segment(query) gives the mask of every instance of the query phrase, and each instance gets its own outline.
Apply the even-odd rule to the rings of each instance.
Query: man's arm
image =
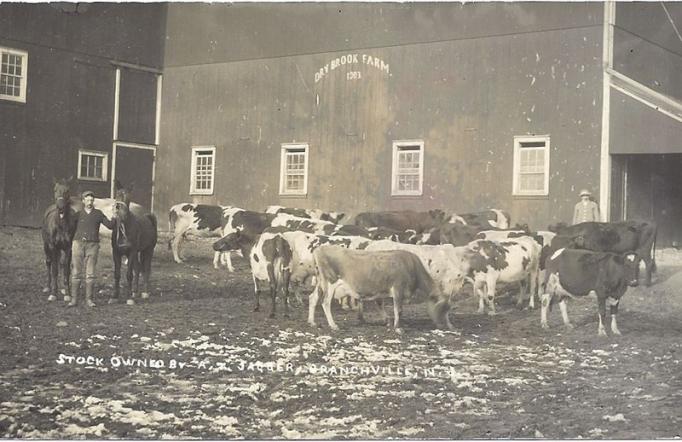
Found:
[[[574,208],[574,211],[572,224],[576,225],[578,220],[579,214],[579,208],[577,204]]]
[[[113,230],[115,227],[116,223],[114,219],[110,219],[106,217],[103,212],[100,211],[101,217],[101,223],[105,225],[108,229]]]

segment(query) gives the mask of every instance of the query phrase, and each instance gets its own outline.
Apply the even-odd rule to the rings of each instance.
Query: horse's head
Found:
[[[58,180],[54,180],[54,197],[55,203],[59,213],[63,213],[65,210],[70,200],[70,180],[60,179]]]
[[[130,215],[129,206],[123,201],[116,201],[114,204],[113,213],[113,217],[117,219],[121,222],[125,222]]]
[[[131,201],[131,194],[134,187],[134,183],[131,183],[125,188],[117,178],[115,181],[115,199],[119,201],[123,201],[127,205],[129,205]]]

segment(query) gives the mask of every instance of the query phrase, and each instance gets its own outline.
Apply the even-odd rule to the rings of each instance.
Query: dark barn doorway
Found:
[[[131,200],[153,211],[153,198],[154,171],[155,163],[155,147],[121,143],[116,143],[114,151],[114,168],[112,182],[118,179],[123,186],[133,186],[133,190],[131,194]]]
[[[682,154],[637,154],[633,155],[613,155],[612,211],[611,220],[636,219],[654,220],[658,226],[657,247],[671,247],[673,243],[682,244]]]

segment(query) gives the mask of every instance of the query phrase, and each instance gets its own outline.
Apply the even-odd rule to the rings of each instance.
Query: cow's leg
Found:
[[[176,263],[182,263],[183,261],[180,256],[180,249],[181,243],[184,238],[184,233],[179,233],[174,236],[172,240],[171,245],[172,250],[174,259]]]
[[[315,314],[315,310],[319,299],[321,288],[321,283],[318,279],[318,281],[314,288],[309,297],[309,305],[308,320],[308,324],[312,327],[316,327],[317,325],[314,318]]]
[[[606,312],[606,300],[605,296],[598,292],[597,295],[599,317],[598,336],[607,336],[604,325]]]
[[[551,300],[552,295],[550,291],[550,293],[546,293],[541,296],[541,327],[548,330],[547,314]]]
[[[621,333],[618,328],[617,323],[617,316],[619,303],[619,299],[611,302],[610,308],[611,320],[611,329],[613,334],[616,335],[621,335]]]
[[[338,330],[339,328],[333,319],[331,312],[331,303],[335,292],[339,282],[338,280],[334,285],[327,284],[326,291],[324,294],[322,305],[328,324],[332,330]]]
[[[291,272],[289,269],[283,269],[282,274],[282,278],[281,282],[282,286],[282,294],[284,306],[284,317],[289,319],[289,309],[288,305],[289,291],[289,287]],[[297,291],[300,287],[296,287]]]
[[[488,304],[489,310],[488,315],[492,316],[496,315],[495,302],[495,296],[496,284],[497,280],[493,277],[489,277],[486,282],[487,290],[487,296],[486,296]]]
[[[274,271],[274,266],[271,262],[267,266],[267,270],[269,283],[269,287],[272,304],[271,307],[271,311],[269,315],[270,318],[274,318],[276,314],[276,308],[277,282]]]
[[[227,268],[229,272],[235,272],[231,259],[232,251],[226,251],[228,252],[224,252],[225,261]]]
[[[402,334],[403,332],[400,326],[400,318],[402,303],[401,305],[402,297],[402,292],[394,287],[391,290],[392,292],[394,316],[394,329],[397,334]]]
[[[356,304],[356,307],[358,320],[360,324],[364,324],[365,323],[364,312],[364,303],[360,302]],[[349,299],[353,299],[350,296]]]
[[[559,303],[560,308],[564,325],[568,328],[572,330],[573,326],[568,316],[567,308],[566,297],[562,297]]]
[[[485,296],[483,288],[485,282],[481,280],[474,280],[474,294],[478,295],[479,301],[479,306],[477,312],[479,314],[483,314],[485,310]]]
[[[537,268],[529,272],[529,277],[530,281],[529,286],[529,307],[534,309],[535,305],[534,300],[536,295],[538,294],[538,285],[539,287],[538,278],[539,276]]]
[[[527,278],[521,281],[520,282],[520,287],[516,305],[517,305],[517,309],[521,307],[525,298],[525,295],[528,288],[529,283]]]
[[[259,286],[256,278],[253,275],[254,287],[254,291],[255,301],[254,312],[256,312],[260,310],[259,297]]]
[[[654,261],[650,254],[647,254],[647,256],[643,258],[643,259],[645,263],[645,284],[647,287],[651,286],[651,282],[653,270],[654,270]]]

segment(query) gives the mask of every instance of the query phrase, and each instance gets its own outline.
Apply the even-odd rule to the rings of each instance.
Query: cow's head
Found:
[[[555,233],[559,234],[568,227],[569,227],[566,223],[562,222],[558,222],[560,223],[550,225],[548,226],[548,230]]]
[[[70,199],[70,184],[71,178],[67,180],[65,179],[54,180],[54,186],[53,190],[54,194],[54,200],[57,208],[60,214],[64,213],[64,211]]]
[[[456,246],[462,246],[467,244],[472,241],[477,233],[478,233],[476,228],[470,226],[458,224],[451,224],[449,223],[441,226],[440,239],[441,244],[452,244]]]
[[[345,213],[334,212],[331,212],[327,213],[323,213],[320,217],[320,219],[324,221],[328,221],[332,222],[336,224],[340,222],[344,217]]]
[[[635,253],[628,253],[623,256],[624,270],[625,274],[624,276],[629,286],[635,287],[639,285],[638,277],[639,263],[640,261],[639,256]]]
[[[433,220],[440,224],[441,223],[445,222],[446,218],[446,214],[443,210],[439,209],[433,209],[428,211],[429,214]]]
[[[243,234],[240,230],[229,234],[221,238],[213,243],[213,247],[214,251],[219,252],[225,252],[239,249],[241,246],[241,241]]]

